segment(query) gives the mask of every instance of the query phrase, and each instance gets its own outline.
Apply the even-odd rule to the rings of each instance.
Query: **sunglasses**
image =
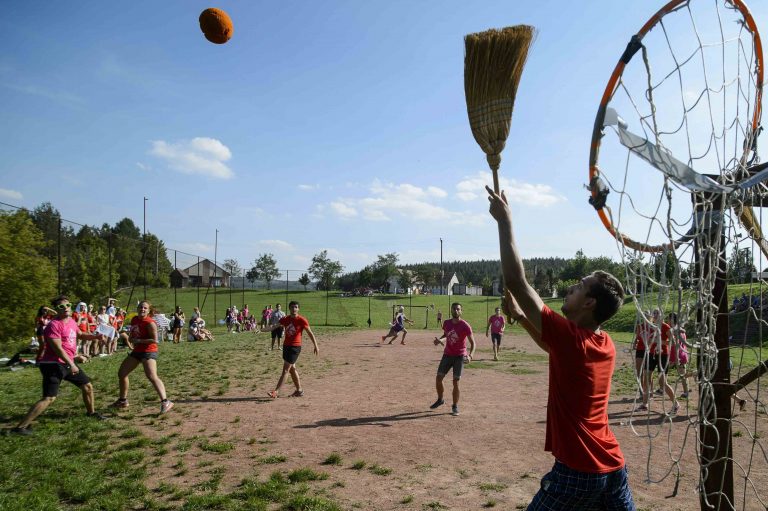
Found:
[[[58,304],[55,308],[58,310],[64,310],[72,307],[70,303],[61,303],[63,304]]]

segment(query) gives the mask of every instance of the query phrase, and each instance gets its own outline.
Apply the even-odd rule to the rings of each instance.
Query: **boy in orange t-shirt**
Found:
[[[624,289],[615,277],[605,272],[595,272],[583,278],[569,289],[561,308],[564,317],[549,309],[526,280],[524,267],[513,236],[511,215],[504,192],[498,194],[489,188],[490,213],[498,222],[501,262],[506,290],[505,307],[511,318],[521,322],[533,339],[549,356],[549,388],[547,410],[545,450],[552,452],[556,462],[551,471],[542,478],[541,487],[528,507],[528,511],[562,509],[604,509],[635,511],[635,507],[628,481],[624,458],[618,443],[608,424],[607,410],[616,353],[611,337],[599,326],[617,312],[623,303]]]
[[[302,397],[304,393],[301,384],[299,374],[295,365],[301,352],[302,332],[306,332],[314,346],[314,354],[319,355],[318,344],[306,318],[299,315],[299,303],[292,300],[289,304],[289,315],[281,318],[279,322],[262,329],[261,331],[271,331],[278,328],[284,328],[285,336],[282,353],[284,364],[282,371],[275,389],[267,394],[273,399],[277,398],[281,387],[289,372],[296,388],[291,397]]]

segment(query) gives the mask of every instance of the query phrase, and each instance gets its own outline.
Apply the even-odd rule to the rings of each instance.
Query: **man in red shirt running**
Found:
[[[560,316],[546,306],[526,279],[524,268],[513,234],[511,215],[505,194],[499,195],[488,188],[491,215],[498,221],[501,261],[506,287],[515,301],[508,305],[514,319],[521,321],[539,346],[549,354],[549,381],[545,449],[554,455],[555,463],[551,471],[542,478],[540,489],[534,497],[527,510],[561,510],[602,509],[635,511],[635,507],[628,481],[624,458],[614,434],[609,428],[607,410],[616,353],[611,337],[599,327],[617,312],[623,303],[624,291],[619,281],[613,275],[597,271],[583,278],[568,290],[561,309],[565,317]]]
[[[261,331],[271,331],[280,327],[284,328],[285,335],[285,339],[283,343],[283,355],[284,365],[277,384],[274,390],[267,394],[274,399],[278,397],[279,391],[289,371],[296,389],[290,397],[302,397],[304,394],[301,384],[299,374],[295,365],[301,351],[302,335],[305,330],[314,346],[314,354],[319,356],[319,348],[315,337],[306,318],[298,314],[299,310],[299,303],[293,300],[289,304],[289,315],[280,319],[278,323],[266,327]]]

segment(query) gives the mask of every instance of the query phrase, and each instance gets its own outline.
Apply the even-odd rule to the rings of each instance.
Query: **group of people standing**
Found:
[[[80,388],[88,416],[100,420],[106,418],[96,411],[93,387],[89,377],[78,365],[87,359],[77,352],[79,343],[106,341],[107,337],[104,332],[84,330],[74,318],[71,303],[67,296],[62,295],[51,301],[52,309],[56,314],[48,320],[42,331],[42,339],[37,360],[42,379],[42,398],[32,405],[28,412],[11,432],[22,435],[32,434],[31,423],[55,401],[62,381],[67,381]],[[160,413],[166,413],[173,407],[173,403],[167,399],[164,384],[157,374],[158,342],[158,327],[150,313],[151,304],[145,300],[138,303],[136,316],[132,318],[129,329],[124,338],[130,351],[118,370],[119,398],[109,406],[116,409],[124,409],[128,407],[129,374],[139,365],[143,366],[145,374],[160,397]]]

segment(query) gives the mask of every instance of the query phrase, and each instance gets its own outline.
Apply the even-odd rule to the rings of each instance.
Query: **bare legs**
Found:
[[[120,400],[127,400],[129,387],[129,374],[140,364],[142,364],[146,377],[152,384],[162,401],[166,399],[166,393],[164,385],[162,381],[157,374],[157,369],[156,360],[152,359],[146,359],[141,362],[132,356],[128,356],[124,360],[119,369],[118,374],[120,392],[119,396]]]
[[[291,377],[296,388],[297,393],[302,391],[300,379],[298,372],[295,365],[284,361],[283,368],[277,384],[274,391],[276,393],[278,393],[284,382],[287,375],[290,373]]]

